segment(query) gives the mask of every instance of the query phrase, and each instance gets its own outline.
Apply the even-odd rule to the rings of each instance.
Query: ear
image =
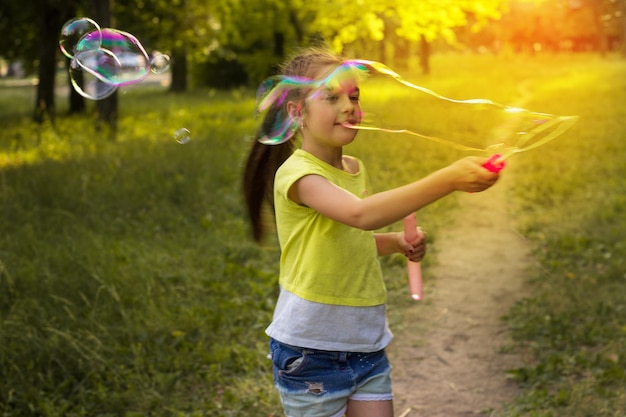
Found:
[[[302,116],[302,109],[301,104],[294,101],[289,101],[286,106],[287,112],[292,119],[300,119]]]

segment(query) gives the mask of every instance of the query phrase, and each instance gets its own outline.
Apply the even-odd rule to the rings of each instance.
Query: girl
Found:
[[[281,251],[279,284],[280,291],[272,322],[265,332],[269,335],[275,382],[286,416],[294,417],[393,417],[390,369],[385,350],[392,338],[386,319],[386,290],[377,256],[402,253],[413,261],[420,261],[425,253],[425,235],[420,231],[417,241],[406,242],[403,233],[376,233],[372,231],[399,221],[409,214],[455,191],[477,192],[493,186],[499,175],[482,168],[487,159],[467,157],[408,185],[371,195],[365,168],[359,159],[343,154],[342,148],[353,141],[357,131],[346,126],[360,123],[359,91],[355,81],[344,80],[340,85],[296,88],[280,99],[280,105],[266,114],[258,139],[253,145],[245,167],[244,191],[255,239],[262,241],[264,202],[273,208]],[[295,57],[283,67],[283,75],[321,81],[344,62],[339,56],[325,50],[310,50]],[[289,119],[289,140],[272,146],[262,139],[286,115]],[[301,142],[299,149],[295,149],[296,138]]]

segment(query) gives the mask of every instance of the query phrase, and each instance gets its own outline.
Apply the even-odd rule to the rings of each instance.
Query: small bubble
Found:
[[[180,128],[174,132],[174,140],[180,144],[184,144],[188,143],[191,139],[189,130],[185,128]]]
[[[152,73],[157,74],[161,74],[165,72],[169,69],[170,65],[170,56],[163,54],[156,54],[152,59],[150,63],[150,69]]]

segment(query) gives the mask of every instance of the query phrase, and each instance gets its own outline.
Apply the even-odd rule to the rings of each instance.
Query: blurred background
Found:
[[[148,50],[159,51],[172,57],[171,71],[163,82],[173,91],[181,92],[193,87],[203,86],[226,88],[244,85],[255,86],[275,70],[275,65],[297,47],[324,43],[350,56],[383,62],[398,72],[415,71],[430,73],[432,55],[450,52],[496,55],[562,53],[596,53],[600,55],[618,51],[626,55],[626,0],[448,0],[436,1],[390,0],[209,0],[40,0],[29,2],[4,0],[0,12],[0,73],[5,86],[10,81],[38,85],[38,112],[47,112],[54,107],[54,74],[63,70],[69,63],[59,52],[58,39],[62,25],[70,18],[87,15],[103,27],[119,28],[136,36]],[[80,97],[70,99],[70,112],[79,112],[85,107]]]
[[[242,168],[256,129],[255,90],[261,80],[275,72],[278,64],[300,47],[324,44],[350,57],[380,61],[410,81],[450,98],[483,98],[540,112],[580,116],[579,121],[558,139],[509,160],[501,200],[487,193],[478,195],[510,215],[516,231],[534,247],[528,273],[529,292],[505,316],[512,340],[498,352],[522,352],[526,362],[506,374],[522,392],[498,414],[487,404],[478,414],[512,417],[623,417],[626,403],[626,146],[626,0],[0,0],[0,417],[282,416],[272,379],[265,328],[270,321],[276,298],[279,250],[272,232],[261,246],[252,241],[241,193]],[[157,51],[172,58],[169,71],[153,74],[98,101],[79,95],[69,79],[70,60],[60,52],[59,39],[63,24],[74,17],[90,17],[103,28],[116,28],[134,35],[151,55]],[[364,160],[376,191],[408,183],[468,153],[413,137],[362,131],[346,151]],[[394,256],[380,259],[388,287],[390,328],[420,331],[420,318],[429,313],[427,301],[416,307],[407,294],[405,258]],[[431,254],[423,262],[426,301],[436,294],[429,269],[436,258],[439,232],[454,227],[462,203],[453,195],[419,211],[418,221],[428,232]],[[409,99],[389,101],[388,111],[407,121],[418,118]],[[448,120],[443,113],[423,117],[429,125]]]

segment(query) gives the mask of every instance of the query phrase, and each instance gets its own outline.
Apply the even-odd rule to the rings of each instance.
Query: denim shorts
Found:
[[[382,401],[393,400],[390,375],[391,368],[384,350],[370,353],[342,352],[318,350],[287,345],[271,339],[270,346],[275,386],[279,393],[286,417],[340,417],[345,413],[348,400],[373,401]]]

